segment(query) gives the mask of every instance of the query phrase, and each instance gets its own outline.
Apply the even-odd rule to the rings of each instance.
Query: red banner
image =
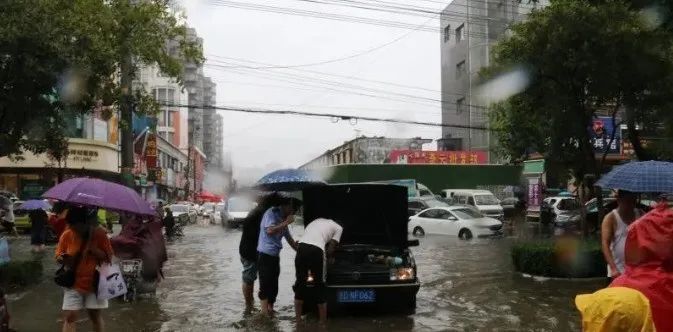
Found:
[[[390,163],[401,164],[470,164],[474,165],[479,164],[487,164],[488,157],[486,151],[423,151],[401,150],[393,150],[390,154]]]
[[[146,145],[146,149],[145,153],[146,159],[146,167],[149,169],[153,169],[157,167],[157,158],[158,154],[157,147],[157,140],[155,134],[148,133]]]

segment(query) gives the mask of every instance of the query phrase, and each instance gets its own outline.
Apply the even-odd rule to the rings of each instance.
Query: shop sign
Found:
[[[597,117],[593,122],[591,133],[591,140],[595,153],[603,153],[607,151],[608,154],[620,154],[620,145],[621,137],[619,127],[615,128],[612,117]],[[615,134],[613,140],[611,141],[613,130]]]
[[[157,167],[157,158],[158,154],[157,149],[157,142],[156,135],[152,133],[148,133],[147,135],[146,152],[145,150],[146,162],[146,166],[148,169],[153,169]]]
[[[97,161],[99,156],[99,152],[95,150],[81,149],[70,149],[68,153],[68,155],[73,161],[80,162],[92,162]]]
[[[424,151],[402,150],[393,150],[390,154],[390,162],[396,164],[470,164],[474,165],[479,164],[487,164],[488,157],[486,151]]]

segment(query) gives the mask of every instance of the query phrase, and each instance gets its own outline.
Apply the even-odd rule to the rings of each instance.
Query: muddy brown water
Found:
[[[417,313],[411,316],[389,315],[367,315],[330,317],[328,331],[580,331],[579,316],[574,307],[574,296],[579,293],[591,292],[603,286],[601,281],[562,281],[527,278],[513,272],[509,252],[514,237],[466,241],[440,236],[425,236],[414,250],[422,285],[418,295]],[[193,225],[186,228],[184,239],[168,245],[169,261],[165,267],[166,278],[159,287],[155,297],[141,299],[133,305],[114,300],[104,314],[107,331],[290,331],[295,329],[292,303],[293,263],[294,252],[286,246],[281,255],[281,288],[277,304],[278,313],[275,319],[267,320],[257,314],[244,316],[240,286],[241,265],[238,254],[240,231],[224,229],[218,226]],[[50,280],[56,267],[52,259],[53,246],[43,258],[45,265],[45,274],[41,284],[8,295],[13,328],[19,331],[59,331],[62,291]],[[28,238],[21,238],[11,241],[13,259],[29,258]],[[88,331],[92,328],[82,314],[79,330]],[[294,225],[292,232],[299,238],[302,229]],[[308,330],[315,330],[314,318],[309,318]]]

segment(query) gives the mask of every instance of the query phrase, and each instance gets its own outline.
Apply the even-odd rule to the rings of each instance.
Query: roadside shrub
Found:
[[[9,288],[22,287],[37,283],[41,280],[43,270],[43,266],[41,260],[28,260],[24,261],[12,261],[4,265],[0,266],[0,288]]]
[[[601,250],[600,243],[594,240],[584,242],[574,238],[561,238],[551,241],[525,242],[514,244],[511,251],[513,263],[516,271],[537,276],[560,278],[593,278],[606,276],[606,264]]]

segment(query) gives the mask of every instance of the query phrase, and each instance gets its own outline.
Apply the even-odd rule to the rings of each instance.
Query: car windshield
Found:
[[[476,210],[468,208],[461,208],[459,209],[455,209],[450,211],[461,219],[471,219],[482,218],[483,216],[481,213]]]
[[[215,204],[213,203],[206,203],[201,206],[205,209],[213,209],[213,208]]]
[[[233,198],[228,201],[229,207],[229,211],[236,212],[245,212],[249,211],[253,208],[253,204],[250,200]]]
[[[444,207],[451,206],[447,203],[439,200],[433,199],[430,199],[425,201],[429,208]]]
[[[172,212],[186,212],[188,211],[188,207],[185,205],[172,205],[170,208]]]
[[[495,205],[500,204],[495,196],[491,194],[486,194],[488,195],[474,195],[475,199],[476,205]]]

